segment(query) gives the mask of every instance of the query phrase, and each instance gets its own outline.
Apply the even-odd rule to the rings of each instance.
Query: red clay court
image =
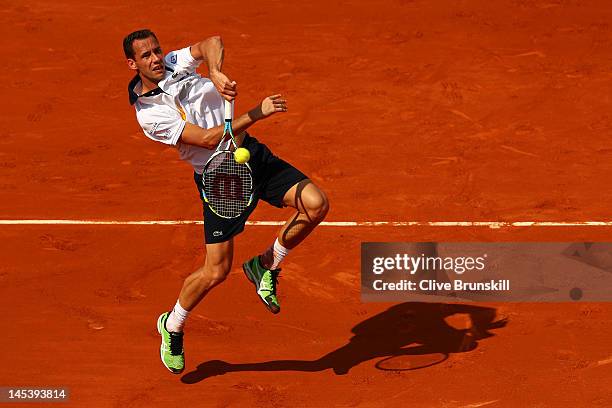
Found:
[[[46,1],[1,2],[3,111],[0,121],[0,220],[200,220],[201,210],[189,165],[180,161],[176,152],[144,138],[127,99],[128,72],[121,47],[123,36],[145,26],[156,32],[166,52],[219,33],[226,50],[224,71],[239,83],[238,113],[276,91],[288,97],[290,112],[254,126],[252,133],[307,174],[327,192],[332,206],[327,221],[355,221],[354,226],[322,226],[287,259],[279,288],[284,312],[273,317],[260,303],[240,270],[240,262],[271,243],[276,226],[249,226],[237,241],[234,272],[193,312],[185,336],[187,366],[183,375],[173,376],[160,364],[156,317],[173,304],[184,277],[204,260],[201,225],[1,225],[0,295],[4,325],[0,386],[64,386],[70,389],[69,407],[233,406],[312,407],[548,407],[612,405],[612,303],[513,304],[366,304],[359,301],[359,248],[362,241],[611,241],[612,195],[608,180],[612,167],[612,5],[606,1],[551,0],[334,2],[315,0],[298,5],[268,0],[255,3]],[[448,358],[422,369],[400,371],[384,358],[390,349],[424,344]],[[500,221],[603,222],[593,226],[430,226],[427,221]],[[252,221],[281,221],[288,215],[261,203]],[[419,221],[414,226],[362,226],[365,221]],[[485,329],[471,326],[471,318],[485,323]],[[401,357],[394,364],[412,364]]]

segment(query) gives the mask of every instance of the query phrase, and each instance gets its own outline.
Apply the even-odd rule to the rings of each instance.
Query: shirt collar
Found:
[[[128,90],[129,102],[131,106],[136,102],[139,97],[148,97],[158,95],[165,92],[159,87],[151,90],[139,96],[134,89],[138,86],[141,80],[138,74],[128,83]],[[166,68],[167,71],[174,72],[173,68],[167,67]]]

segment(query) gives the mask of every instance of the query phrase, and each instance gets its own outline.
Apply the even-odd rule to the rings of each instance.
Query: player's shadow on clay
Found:
[[[238,371],[297,371],[314,372],[331,369],[338,375],[347,374],[351,368],[366,361],[383,357],[375,366],[380,369],[398,370],[430,367],[443,361],[452,353],[467,352],[476,349],[479,341],[494,335],[488,330],[505,327],[507,319],[496,320],[496,309],[472,305],[406,302],[395,306],[356,325],[352,330],[353,336],[347,344],[315,360],[280,360],[250,363],[233,363],[217,360],[208,361],[201,364],[194,370],[182,376],[181,381],[188,384],[196,383],[210,377]],[[464,314],[468,316],[466,328],[458,329],[446,323],[445,318],[456,314]],[[412,365],[403,359],[411,359],[422,360]],[[394,367],[389,358],[399,360],[399,366]],[[432,355],[432,360],[423,359]]]

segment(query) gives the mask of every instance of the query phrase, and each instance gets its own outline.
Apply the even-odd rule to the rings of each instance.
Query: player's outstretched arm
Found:
[[[230,101],[234,99],[237,94],[236,82],[229,79],[222,71],[224,55],[224,48],[222,40],[220,36],[212,36],[191,46],[190,50],[194,59],[206,62],[209,72],[209,76],[218,91],[225,99]]]
[[[246,113],[234,119],[232,126],[234,134],[238,135],[237,140],[239,144],[242,142],[242,133],[257,121],[264,119],[278,112],[287,112],[287,104],[285,99],[279,93],[265,98],[261,103]],[[200,146],[209,149],[214,149],[219,143],[223,135],[224,127],[223,125],[208,129],[205,129],[191,123],[187,123],[181,135],[180,139],[183,143]]]

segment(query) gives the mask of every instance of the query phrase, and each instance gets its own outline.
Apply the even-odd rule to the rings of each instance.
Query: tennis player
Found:
[[[281,262],[325,217],[329,207],[326,195],[301,172],[272,153],[267,146],[245,132],[254,123],[275,114],[288,111],[286,101],[280,94],[265,97],[259,105],[234,119],[233,128],[238,144],[248,149],[251,155],[249,162],[253,173],[254,195],[253,202],[239,218],[227,219],[218,216],[203,203],[205,245],[207,254],[204,265],[187,277],[172,311],[164,313],[158,318],[157,327],[161,337],[160,353],[163,364],[174,374],[182,373],[184,366],[183,331],[187,316],[212,288],[224,281],[232,266],[234,237],[243,231],[245,223],[260,198],[276,207],[292,206],[296,210],[280,230],[277,237],[269,247],[243,264],[243,270],[255,287],[257,295],[272,313],[278,313],[280,309],[276,288]],[[224,128],[224,99],[232,101],[237,94],[237,84],[222,72],[224,49],[221,38],[216,36],[164,55],[155,34],[147,29],[133,32],[124,38],[123,45],[128,67],[136,74],[129,84],[129,101],[135,107],[137,120],[148,138],[176,148],[181,159],[188,161],[193,166],[195,183],[202,199],[202,175],[203,167],[221,140]],[[209,78],[202,77],[195,71],[202,62],[206,63]]]

